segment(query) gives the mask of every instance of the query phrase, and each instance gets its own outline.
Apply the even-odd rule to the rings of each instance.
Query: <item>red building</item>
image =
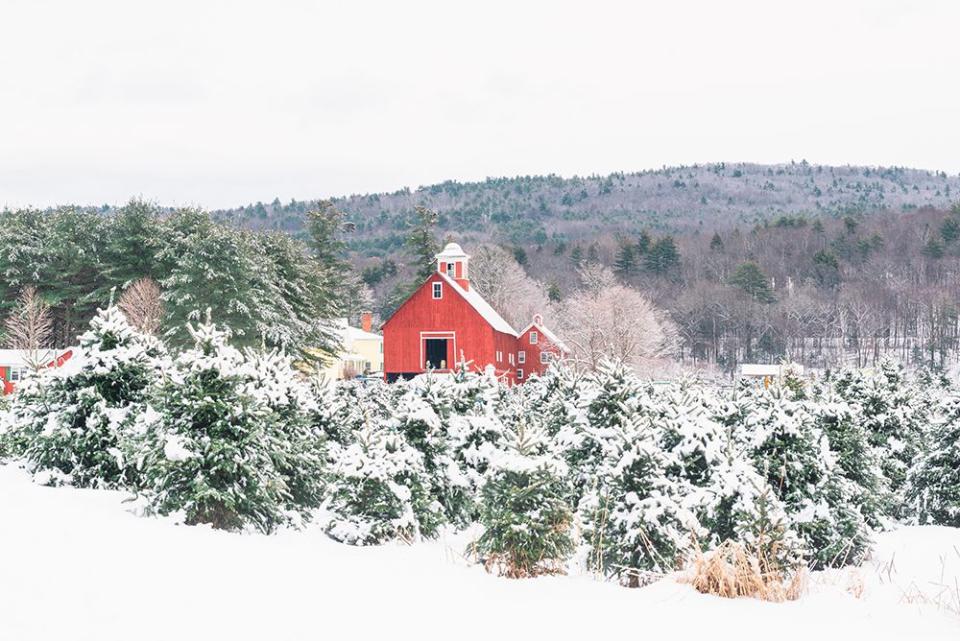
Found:
[[[562,356],[566,351],[563,343],[544,327],[540,317],[519,333],[495,311],[471,285],[468,272],[469,258],[457,244],[449,243],[437,257],[437,269],[395,312],[382,326],[384,345],[384,374],[388,382],[412,377],[430,370],[451,371],[463,363],[472,371],[492,370],[497,376],[510,383],[521,382],[532,373],[542,373],[550,359]]]

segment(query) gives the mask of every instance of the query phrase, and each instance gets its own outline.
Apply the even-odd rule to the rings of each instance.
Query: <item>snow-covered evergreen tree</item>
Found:
[[[480,522],[485,529],[473,547],[489,571],[516,578],[563,572],[565,562],[573,552],[574,542],[572,536],[573,514],[567,502],[568,491],[563,480],[567,475],[564,463],[550,449],[546,432],[520,414],[507,428],[503,446],[493,458],[488,477],[481,493]]]
[[[596,570],[615,575],[625,584],[633,586],[641,584],[649,573],[669,572],[677,568],[684,553],[702,533],[694,512],[686,506],[686,485],[668,472],[672,457],[663,449],[664,436],[656,400],[632,373],[619,363],[608,363],[601,366],[594,378],[596,390],[588,407],[588,424],[580,442],[574,449],[574,460],[584,464],[580,475],[574,475],[575,482],[583,482],[584,491],[578,506],[578,515],[591,550],[591,566]]]
[[[919,458],[909,473],[905,493],[910,513],[915,515],[916,521],[922,524],[933,524],[960,527],[960,392],[954,391],[942,396],[934,424],[930,430],[929,447]]]
[[[880,362],[877,372],[872,374],[859,370],[841,371],[833,381],[838,394],[855,408],[856,416],[854,420],[862,426],[867,435],[869,444],[877,451],[889,496],[885,500],[891,517],[902,518],[908,516],[901,511],[906,504],[904,494],[907,472],[923,448],[926,426],[930,423],[929,406],[919,388],[900,365],[889,359]]]
[[[270,453],[276,467],[286,482],[290,502],[289,509],[308,519],[311,510],[320,506],[324,497],[325,473],[325,434],[311,419],[318,411],[317,400],[309,386],[297,377],[291,357],[277,350],[259,351],[249,349],[244,352],[246,368],[251,376],[245,383],[247,393],[272,413],[270,424],[275,426],[274,448]]]
[[[336,540],[355,545],[371,545],[393,540],[411,542],[422,537],[433,537],[444,519],[443,506],[433,498],[423,455],[408,443],[404,436],[387,422],[370,417],[361,428],[353,432],[350,442],[345,445],[330,443],[332,467],[324,528]]]
[[[755,467],[762,473],[784,507],[793,528],[806,545],[811,564],[816,567],[843,565],[860,561],[869,549],[871,533],[857,505],[858,489],[853,482],[843,476],[826,436],[819,428],[805,401],[799,398],[787,387],[774,386],[767,390],[757,390],[754,394],[741,439],[749,444]]]
[[[278,417],[270,408],[251,393],[250,381],[256,380],[257,374],[242,353],[228,344],[228,334],[207,323],[188,330],[195,340],[194,347],[181,353],[158,392],[154,410],[143,417],[141,424],[145,430],[142,467],[153,510],[161,514],[182,512],[187,524],[207,523],[218,529],[238,530],[249,524],[267,533],[289,520],[287,511],[293,501],[283,471],[277,467],[277,459],[288,451]]]
[[[98,312],[91,322],[89,330],[79,337],[79,352],[62,367],[39,370],[21,382],[6,415],[7,430],[10,438],[31,469],[47,482],[61,481],[84,487],[132,487],[137,480],[128,454],[133,423],[144,408],[148,391],[166,366],[167,360],[164,348],[156,339],[139,333],[131,327],[117,307],[113,306]]]

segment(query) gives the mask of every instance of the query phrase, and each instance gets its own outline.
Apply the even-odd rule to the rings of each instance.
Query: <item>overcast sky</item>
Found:
[[[231,206],[256,201],[303,199],[515,174],[586,174],[718,161],[786,162],[792,159],[834,164],[897,165],[960,172],[960,3],[955,0],[621,2],[419,2],[411,0],[310,2],[277,0],[257,3],[165,0],[161,2],[0,0],[0,206],[121,203],[135,195],[172,205]]]

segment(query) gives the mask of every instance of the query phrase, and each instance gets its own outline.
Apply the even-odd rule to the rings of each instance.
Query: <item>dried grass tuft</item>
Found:
[[[692,560],[690,572],[680,580],[691,584],[699,592],[728,598],[749,597],[775,602],[795,600],[804,592],[806,584],[806,572],[804,568],[784,569],[775,562],[751,554],[740,544],[734,541],[727,541],[709,553],[697,552]]]

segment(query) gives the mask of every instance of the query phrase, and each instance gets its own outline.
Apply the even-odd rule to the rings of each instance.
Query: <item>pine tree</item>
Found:
[[[324,497],[326,474],[325,455],[325,434],[312,419],[318,412],[317,398],[307,384],[301,380],[294,368],[291,357],[277,350],[259,351],[248,349],[244,355],[248,377],[245,383],[247,393],[258,403],[269,410],[272,415],[268,424],[275,426],[276,432],[272,439],[273,447],[270,453],[274,466],[283,478],[289,495],[287,511],[298,514],[305,520],[310,518],[312,511],[320,506]]]
[[[629,242],[624,242],[620,244],[614,265],[614,271],[622,276],[628,276],[635,272],[637,265],[635,249],[634,245]]]
[[[252,366],[238,350],[228,344],[228,332],[207,323],[187,329],[196,343],[177,357],[171,372],[158,391],[154,412],[143,419],[144,438],[142,468],[153,511],[165,515],[182,510],[187,524],[207,523],[218,529],[236,530],[250,524],[265,533],[290,520],[286,511],[293,500],[282,470],[277,467],[277,458],[288,452],[276,414],[251,394],[249,382],[257,378]]]
[[[756,468],[761,471],[783,505],[793,529],[806,545],[811,565],[818,568],[856,563],[863,559],[870,547],[871,532],[856,503],[858,493],[855,485],[841,473],[827,438],[818,427],[805,402],[795,398],[788,388],[774,386],[767,390],[756,390],[744,428],[748,432],[740,438],[751,444],[751,452]]]
[[[402,435],[385,422],[368,420],[352,437],[348,445],[331,444],[331,458],[333,462],[325,527],[326,532],[336,540],[355,545],[371,545],[393,540],[411,542],[420,538],[434,536],[443,521],[443,507],[431,497],[431,489],[422,454],[410,445]]]
[[[651,272],[658,275],[675,275],[680,266],[680,255],[672,236],[665,236],[652,243],[646,253],[645,260],[646,269]]]
[[[577,513],[591,548],[591,564],[596,570],[616,575],[624,584],[635,586],[644,581],[649,572],[660,573],[675,570],[682,555],[700,529],[694,514],[684,506],[682,486],[667,474],[667,458],[661,446],[661,435],[653,400],[632,373],[619,363],[603,363],[597,373],[587,407],[587,426],[579,441],[572,444],[570,455],[580,469],[574,480],[583,486]]]
[[[738,267],[730,279],[730,283],[744,291],[751,298],[761,303],[772,303],[776,300],[771,289],[770,284],[767,278],[762,272],[757,264],[752,262],[745,262]]]
[[[75,358],[79,368],[68,361],[64,368],[41,370],[21,383],[9,409],[8,420],[13,429],[11,438],[15,440],[30,469],[49,482],[64,481],[80,487],[133,487],[137,480],[129,454],[134,433],[134,422],[144,410],[149,390],[166,364],[165,350],[159,342],[134,330],[115,306],[100,311],[90,324],[90,329],[79,338],[80,348]]]
[[[257,345],[262,342],[264,325],[263,311],[270,311],[266,296],[273,293],[263,291],[264,281],[260,274],[264,268],[259,262],[254,242],[247,233],[215,225],[206,214],[195,210],[182,210],[165,221],[163,247],[158,254],[158,260],[166,276],[159,281],[164,291],[166,339],[176,346],[190,346],[193,340],[186,329],[187,325],[202,320],[207,309],[215,310],[222,323],[231,328],[235,340],[242,344]]]
[[[711,239],[709,247],[711,251],[722,253],[724,250],[724,244],[722,239],[718,232],[715,232]]]
[[[514,579],[563,572],[565,562],[575,549],[571,533],[573,519],[571,510],[565,499],[568,494],[562,479],[566,476],[565,465],[550,452],[545,432],[533,425],[521,414],[516,422],[508,426],[504,447],[493,462],[490,475],[482,490],[480,518],[484,531],[473,547],[488,570]]]
[[[922,524],[934,524],[960,528],[960,394],[953,389],[941,402],[941,407],[930,431],[929,448],[921,454],[909,472],[904,494],[908,513],[915,515],[915,520]]]

